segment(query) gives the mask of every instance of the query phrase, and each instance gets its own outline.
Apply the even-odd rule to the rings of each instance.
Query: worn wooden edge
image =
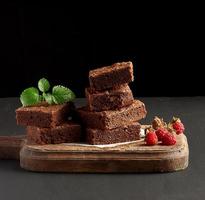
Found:
[[[24,135],[20,135],[16,136],[0,136],[0,159],[19,159],[19,154],[20,150],[22,147],[24,143],[26,136]]]
[[[171,172],[185,169],[188,165],[189,159],[189,151],[186,136],[182,135],[184,136],[180,136],[182,143],[179,148],[174,150],[166,151],[141,152],[139,148],[132,151],[121,151],[106,149],[98,151],[91,151],[93,152],[85,151],[57,151],[55,152],[46,150],[40,151],[32,150],[32,146],[24,145],[20,152],[20,163],[21,167],[25,169],[30,171],[47,172],[56,172],[97,173],[129,173],[134,172],[138,173],[145,172]]]

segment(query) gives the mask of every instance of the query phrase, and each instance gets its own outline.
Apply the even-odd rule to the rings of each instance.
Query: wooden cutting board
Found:
[[[47,172],[57,172],[102,173],[121,173],[128,172],[126,173],[137,172],[171,172],[185,169],[188,165],[189,155],[188,143],[185,134],[177,135],[177,141],[176,145],[172,146],[154,145],[156,146],[145,146],[143,140],[140,140],[133,143],[119,145],[112,147],[98,147],[90,145],[75,144],[43,145],[29,145],[26,143],[25,136],[18,136],[10,138],[8,137],[0,137],[0,158],[9,158],[16,159],[20,158],[20,164],[22,168],[30,171]],[[20,156],[18,155],[20,150]]]

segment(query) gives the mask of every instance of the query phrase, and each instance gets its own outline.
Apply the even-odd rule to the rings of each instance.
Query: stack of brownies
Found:
[[[72,102],[59,105],[49,105],[45,103],[45,105],[39,105],[27,107],[21,107],[16,110],[16,114],[17,124],[27,126],[27,142],[30,144],[55,144],[73,142],[79,142],[81,137],[81,125],[77,124],[71,120],[69,120],[69,117],[73,111],[74,107],[73,103]]]
[[[93,70],[89,71],[89,77],[90,87],[85,89],[86,97],[89,105],[78,109],[78,113],[86,131],[86,139],[89,144],[105,144],[118,143],[137,140],[140,139],[140,125],[138,121],[146,116],[146,111],[145,106],[142,102],[138,100],[134,100],[132,92],[127,84],[134,80],[133,71],[133,66],[132,62],[124,62],[120,63],[117,63],[110,66],[100,68]]]

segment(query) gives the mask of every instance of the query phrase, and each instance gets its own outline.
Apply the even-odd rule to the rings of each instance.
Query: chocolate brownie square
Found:
[[[128,105],[132,104],[132,103],[134,99],[132,93],[132,92],[127,84],[108,90],[99,92],[92,88],[86,88],[85,91],[86,97],[88,101],[88,106],[90,111],[95,111],[112,110],[121,108]]]
[[[59,125],[67,121],[69,114],[69,113],[73,111],[74,107],[73,103],[71,102],[69,103],[67,103],[59,105],[49,105],[35,106],[25,107],[21,107],[16,110],[16,116],[17,124],[20,125],[28,126],[47,127],[54,127]]]
[[[116,63],[110,66],[100,68],[92,70],[89,73],[89,78],[90,86],[97,90],[103,90],[107,89],[123,84],[128,83],[134,80],[133,70],[133,66],[132,62],[122,62],[120,63]]]
[[[136,122],[133,123],[128,125],[124,125],[120,127],[113,129],[102,130],[100,129],[89,129],[91,128],[86,129],[86,139],[89,144],[97,145],[106,144],[118,143],[125,142],[133,141],[141,139],[140,138],[140,124]]]
[[[90,111],[87,107],[79,108],[78,111],[79,116],[84,126],[89,128],[104,129],[111,129],[126,125],[132,122],[135,122],[143,118],[145,118],[147,112],[146,111],[144,103],[138,100],[134,100],[132,104],[128,106],[122,108],[118,110],[111,110],[98,112],[94,112]]]
[[[27,127],[27,140],[28,144],[56,144],[63,143],[80,142],[81,134],[81,127],[80,125],[73,122],[67,122],[62,125],[54,127],[55,128],[42,128],[30,126]]]

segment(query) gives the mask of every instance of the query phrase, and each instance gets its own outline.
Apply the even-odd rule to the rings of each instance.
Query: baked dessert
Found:
[[[132,62],[122,62],[120,63],[116,63],[110,66],[100,68],[92,70],[89,73],[89,78],[90,86],[97,90],[103,90],[107,89],[123,84],[128,83],[134,80],[133,70],[133,66]]]
[[[54,127],[59,125],[67,121],[68,116],[69,112],[70,114],[74,108],[74,104],[71,102],[68,103],[56,105],[40,105],[25,107],[21,107],[16,110],[16,116],[17,124],[20,125],[28,126],[47,127]]]
[[[146,111],[144,103],[138,100],[134,100],[132,104],[128,106],[122,108],[118,110],[111,110],[99,112],[95,112],[89,111],[88,107],[83,107],[78,109],[78,113],[81,120],[84,126],[89,128],[104,129],[113,129],[122,126],[126,125],[132,122],[135,122],[143,118],[145,118],[147,112]]]
[[[109,90],[103,91],[96,91],[95,89],[91,88],[86,88],[85,91],[86,96],[88,103],[88,107],[90,111],[95,111],[112,110],[121,108],[128,105],[132,104],[133,100],[134,100],[133,97],[132,92],[129,87],[128,84],[125,84],[120,86]]]
[[[78,124],[70,121],[59,126],[57,126],[53,128],[42,128],[30,126],[27,127],[27,142],[30,144],[56,144],[63,143],[76,142],[80,142],[81,134],[81,126]]]
[[[100,130],[102,129],[93,129],[87,128],[86,131],[86,139],[89,144],[95,145],[106,144],[119,143],[123,142],[134,141],[140,139],[140,125],[137,121],[129,125],[125,125],[114,129]]]

